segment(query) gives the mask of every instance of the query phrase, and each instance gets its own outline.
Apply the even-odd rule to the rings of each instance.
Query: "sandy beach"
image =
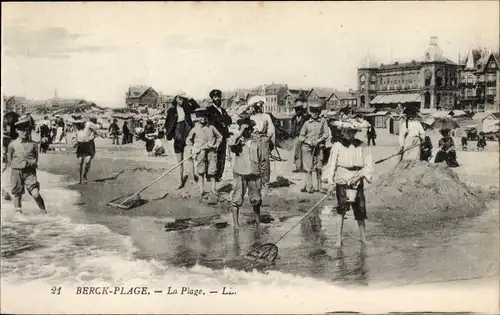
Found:
[[[420,233],[409,236],[398,235],[372,219],[369,199],[367,231],[373,243],[370,247],[361,246],[357,237],[357,228],[351,212],[347,215],[345,243],[343,250],[333,249],[335,224],[332,212],[336,202],[332,196],[287,236],[279,246],[279,257],[274,266],[247,264],[241,257],[255,245],[274,241],[292,226],[307,209],[324,195],[301,193],[303,174],[292,173],[291,152],[279,150],[284,162],[272,162],[272,181],[280,174],[296,184],[292,186],[266,190],[263,211],[276,220],[257,229],[245,224],[239,231],[233,230],[228,204],[229,193],[223,191],[218,205],[210,205],[197,199],[197,187],[190,178],[184,190],[176,190],[177,182],[174,172],[140,195],[149,201],[140,207],[124,210],[106,206],[107,201],[132,193],[156,178],[175,164],[175,158],[167,149],[167,157],[147,157],[142,143],[116,147],[99,138],[88,184],[76,184],[78,176],[77,160],[71,147],[62,145],[66,150],[41,155],[39,163],[39,177],[49,210],[47,217],[37,215],[33,202],[27,196],[23,199],[29,214],[22,222],[12,217],[10,204],[2,213],[4,220],[2,234],[7,250],[3,250],[2,281],[11,293],[6,298],[25,288],[23,282],[34,288],[47,283],[67,283],[71,287],[80,283],[122,283],[125,274],[127,284],[140,283],[161,288],[173,284],[207,288],[215,284],[231,283],[233,288],[256,298],[268,291],[263,286],[268,283],[295,296],[298,302],[303,291],[291,289],[293,285],[302,287],[307,284],[337,293],[346,301],[355,301],[354,295],[364,294],[367,302],[356,306],[356,310],[371,309],[395,294],[415,296],[424,290],[429,293],[424,302],[413,304],[415,309],[436,309],[436,299],[451,299],[450,290],[462,299],[456,310],[492,310],[492,303],[480,306],[459,287],[466,285],[482,292],[482,300],[494,302],[495,285],[498,281],[499,240],[498,227],[498,144],[490,142],[485,152],[458,152],[460,167],[454,170],[463,181],[486,201],[486,206],[474,217],[435,226],[419,224]],[[203,218],[215,215],[230,223],[228,227],[220,229],[209,226],[201,226],[179,231],[165,232],[165,224],[179,218]],[[383,135],[372,153],[375,161],[397,152],[395,136]],[[318,310],[325,311],[341,307],[338,301],[333,303],[326,296],[318,298]],[[397,158],[377,165],[375,179],[394,168]],[[220,188],[232,184],[229,161]],[[242,209],[243,222],[251,218],[251,206],[246,202]],[[399,310],[398,306],[385,304],[379,310]],[[98,182],[93,181],[111,177],[126,169],[117,178]],[[33,264],[42,266],[42,274],[34,273]],[[277,300],[284,301],[288,298],[272,291]],[[150,311],[161,311],[159,304],[153,304]],[[23,241],[19,244],[19,235],[24,235]]]

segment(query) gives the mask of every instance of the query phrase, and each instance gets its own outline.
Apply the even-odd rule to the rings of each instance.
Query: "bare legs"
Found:
[[[39,208],[43,213],[47,213],[45,205],[44,200],[40,194],[39,189],[35,187],[30,193]],[[14,198],[13,203],[16,210],[16,212],[21,213],[22,203],[21,204],[22,195],[15,195]]]
[[[337,216],[337,240],[335,246],[335,248],[341,248],[342,246],[342,233],[345,214],[340,214],[338,215]]]
[[[235,228],[239,228],[239,207],[235,206],[233,206],[232,211],[233,220],[233,224]]]
[[[93,156],[86,156],[81,158],[80,157],[79,177],[80,179],[79,184],[87,182],[87,176],[90,169],[92,158],[93,160]]]
[[[335,244],[335,248],[341,248],[342,246],[342,236],[343,226],[345,215],[339,215],[341,214],[337,215],[337,240]],[[358,220],[357,222],[360,235],[360,241],[365,245],[370,245],[371,243],[366,238],[366,231],[365,220]]]

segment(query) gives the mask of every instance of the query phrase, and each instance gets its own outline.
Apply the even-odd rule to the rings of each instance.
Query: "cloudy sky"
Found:
[[[183,91],[195,97],[205,97],[211,88],[229,89],[275,82],[299,87],[330,86],[339,89],[356,88],[356,69],[367,53],[379,63],[421,59],[431,36],[438,36],[440,46],[448,58],[456,60],[460,51],[464,56],[471,47],[483,46],[498,50],[499,9],[497,1],[469,2],[391,2],[268,3],[181,3],[2,3],[2,93],[37,99],[53,97],[55,88],[60,97],[87,98],[103,105],[123,106],[125,93],[129,85],[151,85],[158,91],[168,94]]]

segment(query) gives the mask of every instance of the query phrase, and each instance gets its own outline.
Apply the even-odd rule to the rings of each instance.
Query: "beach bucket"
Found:
[[[357,192],[357,190],[353,189],[346,189],[347,198],[347,202],[352,203],[354,203],[356,198]]]

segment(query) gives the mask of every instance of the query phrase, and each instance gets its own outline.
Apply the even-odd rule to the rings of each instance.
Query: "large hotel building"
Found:
[[[460,102],[460,65],[444,57],[442,51],[439,47],[437,37],[431,37],[429,46],[424,52],[422,60],[403,63],[395,63],[387,65],[381,64],[376,64],[368,57],[358,70],[358,107],[370,107],[380,109],[389,110],[409,104],[415,105],[420,108],[439,109],[455,109]]]

